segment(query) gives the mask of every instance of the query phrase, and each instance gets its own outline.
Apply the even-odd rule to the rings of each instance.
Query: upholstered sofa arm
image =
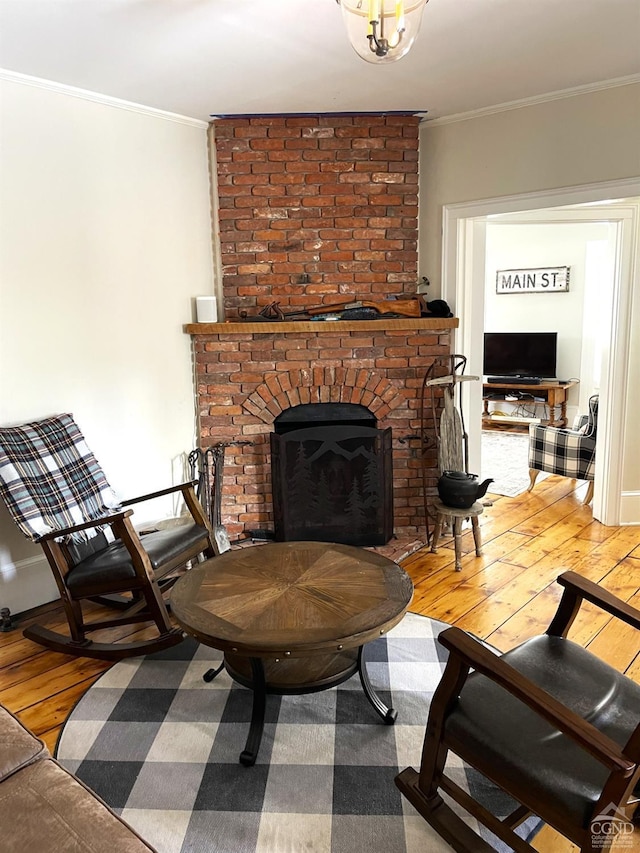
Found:
[[[0,705],[0,849],[5,853],[21,853],[26,850],[35,853],[60,853],[71,850],[78,853],[157,853],[145,841],[86,786],[51,757],[44,743],[32,735],[14,715]]]
[[[18,719],[6,709],[0,706],[0,783],[19,770],[42,758],[50,756],[45,744],[26,729]]]

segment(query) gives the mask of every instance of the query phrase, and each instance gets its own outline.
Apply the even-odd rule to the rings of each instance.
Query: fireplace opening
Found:
[[[284,410],[274,421],[274,431],[278,434],[283,434],[289,431],[311,424],[315,427],[328,426],[343,424],[354,426],[376,427],[377,420],[374,414],[363,405],[350,403],[312,403],[294,406]]]
[[[346,403],[317,403],[299,405],[286,410],[276,418],[271,440],[272,483],[275,536],[276,541],[310,540],[335,542],[360,546],[386,545],[393,533],[392,449],[391,428],[378,429],[376,416],[362,405]]]

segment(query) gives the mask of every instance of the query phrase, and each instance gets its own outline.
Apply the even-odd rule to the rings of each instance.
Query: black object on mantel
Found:
[[[425,303],[427,311],[423,312],[423,316],[445,317],[449,318],[454,316],[453,315],[447,302],[441,299],[437,299]]]

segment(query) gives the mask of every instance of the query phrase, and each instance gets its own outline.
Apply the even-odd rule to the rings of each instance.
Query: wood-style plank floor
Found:
[[[587,487],[565,478],[551,476],[536,485],[535,491],[513,498],[488,495],[492,503],[480,518],[484,555],[476,558],[470,531],[463,536],[463,570],[455,573],[453,543],[445,537],[435,555],[424,549],[407,558],[403,565],[414,581],[415,593],[411,610],[466,629],[503,650],[545,629],[560,597],[555,577],[569,568],[600,584],[640,608],[640,527],[606,527],[593,519],[591,509],[580,504]],[[23,638],[20,630],[0,634],[0,700],[53,749],[63,723],[76,702],[110,664],[51,652]],[[609,618],[590,605],[584,605],[570,635],[634,679],[640,681],[640,638],[637,633]],[[567,853],[576,849],[547,827],[538,836],[535,847],[543,853]],[[60,606],[53,603],[28,618],[61,630],[66,625]],[[636,832],[633,840],[615,849],[640,853],[640,833]]]

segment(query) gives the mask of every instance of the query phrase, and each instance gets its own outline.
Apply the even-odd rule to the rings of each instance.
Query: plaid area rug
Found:
[[[95,791],[161,853],[383,853],[443,853],[450,850],[400,794],[393,777],[408,765],[419,767],[429,702],[442,672],[445,654],[435,638],[447,625],[410,613],[387,636],[368,645],[364,651],[370,678],[381,699],[399,712],[395,726],[386,726],[367,701],[357,676],[327,691],[299,696],[268,696],[265,730],[256,764],[248,769],[237,762],[247,736],[252,704],[252,692],[234,683],[224,671],[211,684],[202,680],[203,673],[221,661],[220,652],[189,640],[162,653],[119,662],[100,678],[76,706],[65,725],[57,747],[57,758]],[[448,770],[460,785],[473,793],[488,786],[479,775],[460,764]],[[506,815],[504,798],[489,786],[484,801],[496,813]]]

